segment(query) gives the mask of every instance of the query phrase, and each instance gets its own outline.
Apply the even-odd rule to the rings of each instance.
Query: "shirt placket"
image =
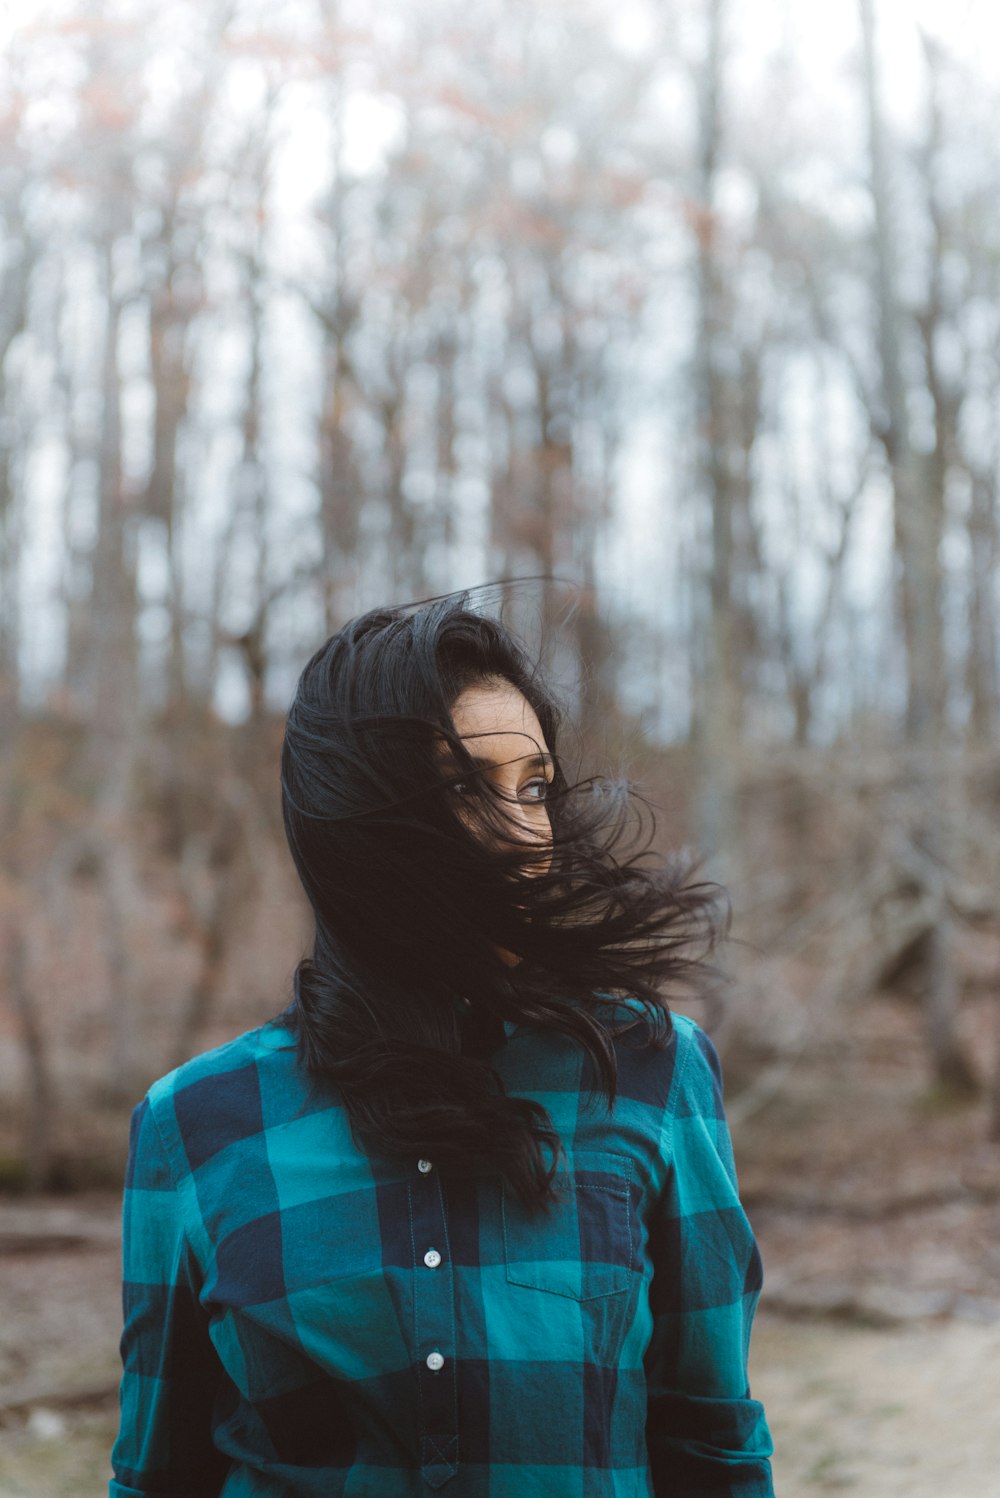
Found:
[[[410,1227],[413,1250],[415,1341],[419,1402],[421,1475],[431,1487],[438,1488],[456,1474],[458,1467],[457,1363],[454,1270],[449,1245],[445,1199],[440,1177],[431,1160],[421,1159],[409,1184]]]

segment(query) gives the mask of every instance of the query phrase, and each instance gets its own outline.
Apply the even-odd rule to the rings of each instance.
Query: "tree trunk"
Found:
[[[705,64],[700,74],[696,275],[697,329],[694,368],[700,450],[699,465],[702,489],[707,498],[709,514],[709,581],[704,680],[700,684],[700,704],[696,724],[696,740],[700,742],[703,768],[699,805],[700,840],[723,879],[729,881],[735,876],[738,837],[736,824],[737,762],[740,727],[740,652],[734,620],[734,480],[730,450],[731,436],[725,381],[721,366],[724,289],[717,248],[716,188],[722,139],[723,27],[724,0],[708,0]]]
[[[98,524],[93,558],[90,650],[89,655],[92,716],[89,746],[90,773],[96,788],[94,837],[102,895],[112,1043],[109,1055],[108,1091],[126,1097],[133,1088],[140,1052],[138,984],[134,979],[129,930],[140,883],[134,852],[130,817],[140,722],[136,652],[136,583],[133,528],[122,481],[121,456],[120,383],[118,356],[120,305],[115,296],[112,275],[113,238],[109,235],[104,246],[104,282],[107,306],[101,386],[102,422],[98,464]]]
[[[970,702],[969,739],[973,746],[984,747],[994,745],[1000,720],[1000,700],[998,696],[998,662],[996,630],[995,582],[1000,549],[998,544],[996,474],[1000,455],[996,455],[988,472],[973,466],[971,477],[971,500],[968,524],[970,561],[969,640],[966,669],[968,694]]]
[[[19,586],[23,541],[23,506],[19,504],[12,480],[12,458],[17,440],[13,433],[14,423],[10,420],[0,425],[0,719],[14,720],[20,698],[19,666],[20,644]],[[6,371],[6,356],[11,343],[24,329],[28,305],[30,241],[25,236],[20,259],[16,258],[14,234],[24,235],[23,219],[18,213],[8,227],[12,264],[5,268],[4,312],[0,325],[0,410],[7,409],[11,400]]]
[[[168,581],[168,603],[170,623],[165,690],[168,723],[182,712],[187,694],[185,663],[184,605],[180,537],[182,508],[177,461],[178,438],[187,413],[190,380],[186,365],[185,340],[189,318],[185,311],[177,308],[169,283],[175,267],[169,263],[162,288],[153,294],[150,309],[150,369],[154,403],[153,463],[143,504],[147,518],[162,522]]]
[[[26,1171],[25,1185],[28,1192],[34,1194],[46,1190],[51,1170],[55,1096],[52,1080],[48,1046],[42,1025],[38,1004],[32,990],[27,958],[27,935],[15,910],[8,922],[6,964],[7,985],[13,1009],[18,1022],[26,1065],[27,1098],[24,1113],[23,1155]]]
[[[912,839],[924,852],[938,915],[930,938],[925,991],[926,1030],[935,1078],[944,1085],[964,1091],[974,1088],[974,1076],[957,1039],[958,984],[954,966],[954,940],[944,872],[948,861],[949,811],[946,778],[947,738],[940,551],[944,508],[943,487],[946,455],[940,448],[932,463],[921,464],[911,442],[900,341],[901,315],[896,294],[897,278],[896,229],[876,61],[873,0],[860,0],[865,90],[869,132],[870,184],[874,208],[878,352],[885,412],[881,435],[891,473],[907,677],[906,737],[912,760]]]

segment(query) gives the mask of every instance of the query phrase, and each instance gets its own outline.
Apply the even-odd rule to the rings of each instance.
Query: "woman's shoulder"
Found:
[[[659,1127],[675,1114],[703,1106],[691,1093],[702,1094],[719,1062],[711,1039],[696,1019],[672,1009],[659,1015],[633,994],[601,991],[597,995],[605,1001],[600,1018],[613,1037],[616,1062],[616,1097],[625,1107],[630,1103],[652,1112],[653,1125]],[[583,1061],[585,1086],[592,1086],[595,1080],[592,1064]]]
[[[621,990],[595,991],[595,996],[603,1001],[601,1019],[616,1034],[627,1034],[633,1030],[649,1034],[656,1027],[664,1038],[664,1049],[668,1053],[670,1064],[674,1067],[694,1049],[708,1057],[717,1059],[714,1047],[707,1033],[695,1019],[674,1009],[666,1010],[658,1017],[642,999]]]
[[[302,1104],[303,1088],[296,1061],[297,1053],[295,1037],[279,1020],[270,1020],[176,1066],[151,1084],[139,1108],[149,1108],[166,1141],[182,1142],[189,1164],[214,1153],[227,1143],[257,1135],[280,1116]]]
[[[696,1147],[696,1141],[706,1134],[728,1151],[726,1118],[723,1099],[723,1073],[718,1052],[708,1031],[692,1016],[671,1009],[669,1017],[669,1033],[658,1044],[631,1042],[627,1032],[615,1048],[618,1080],[617,1095],[643,1107],[639,1113],[633,1113],[633,1123],[645,1118],[657,1130],[660,1146],[672,1155]],[[637,1023],[636,1030],[649,1036],[653,1021],[647,1017]]]
[[[686,1052],[697,1051],[704,1055],[715,1055],[715,1048],[707,1032],[698,1021],[689,1015],[671,1010],[672,1029],[677,1037],[677,1045]]]
[[[284,1051],[295,1053],[296,1043],[292,1033],[276,1020],[269,1020],[189,1059],[159,1077],[149,1087],[149,1097],[154,1100],[170,1096],[196,1085],[215,1082],[219,1079],[238,1074],[267,1062],[267,1058]]]

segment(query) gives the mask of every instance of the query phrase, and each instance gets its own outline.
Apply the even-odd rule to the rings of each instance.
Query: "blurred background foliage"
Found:
[[[920,1016],[922,1085],[975,1108],[978,1138],[1000,1128],[997,861],[1000,790],[997,584],[1000,381],[1000,129],[988,7],[844,5],[832,15],[724,0],[488,0],[379,6],[357,0],[64,1],[10,9],[0,74],[0,643],[3,1176],[19,1188],[118,1180],[122,1112],[156,1073],[281,1008],[308,929],[282,841],[275,771],[283,717],[298,670],[320,640],[361,609],[499,579],[491,597],[538,646],[565,699],[581,762],[633,771],[663,810],[663,841],[697,846],[734,893],[740,982],[722,1035],[747,1119],[772,1103],[803,1059],[833,1048],[870,994],[896,993]]]

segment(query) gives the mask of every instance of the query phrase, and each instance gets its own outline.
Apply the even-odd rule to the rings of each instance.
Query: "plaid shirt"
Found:
[[[772,1492],[768,1425],[746,1382],[749,1330],[761,1283],[760,1256],[738,1195],[716,1051],[693,1020],[674,1015],[675,1040],[662,1052],[618,1038],[619,1095],[611,1115],[601,1099],[589,1104],[590,1061],[572,1041],[511,1024],[492,1062],[511,1095],[534,1098],[547,1107],[570,1161],[560,1203],[548,1217],[531,1217],[497,1178],[465,1179],[426,1160],[393,1163],[357,1149],[339,1097],[302,1074],[289,1032],[275,1020],[193,1060],[156,1082],[133,1114],[125,1194],[121,1425],[112,1456],[111,1498],[334,1498],[410,1498],[442,1487],[457,1498],[769,1498]]]

